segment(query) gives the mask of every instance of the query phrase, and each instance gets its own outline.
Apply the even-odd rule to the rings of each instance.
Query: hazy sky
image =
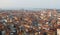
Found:
[[[60,4],[60,0],[0,0],[0,8],[10,8],[8,9],[15,8],[55,8],[60,9],[60,5],[58,4]]]

